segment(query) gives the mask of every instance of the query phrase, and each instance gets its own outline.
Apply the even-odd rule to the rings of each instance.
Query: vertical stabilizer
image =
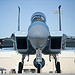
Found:
[[[20,7],[18,5],[18,31],[20,31]]]
[[[59,7],[59,31],[61,31],[61,15],[60,11],[61,5],[59,5],[58,9]]]

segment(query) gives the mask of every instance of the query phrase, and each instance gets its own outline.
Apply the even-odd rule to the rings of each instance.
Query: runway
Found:
[[[0,68],[2,68],[7,69],[3,71],[3,75],[4,74],[8,75],[6,74],[10,75],[8,74],[14,75],[18,75],[18,74],[13,74],[16,72],[17,73],[18,69],[18,62],[22,60],[19,59],[21,59],[21,55],[16,53],[17,52],[10,51],[12,52],[7,51],[9,52],[2,52],[1,50],[0,55]],[[59,61],[61,62],[61,75],[70,75],[74,74],[75,75],[75,53],[72,51],[66,51],[62,52],[59,56]],[[60,75],[60,74],[56,74],[55,71],[56,71],[53,57],[50,63],[49,59],[48,61],[49,57],[48,55],[43,55],[44,59],[45,59],[46,63],[45,67],[41,69],[41,74],[38,75],[44,75],[46,73],[48,75]],[[37,73],[36,74],[37,70],[34,66],[33,63],[33,61],[35,57],[35,54],[33,57],[31,54],[30,59],[30,60],[31,61],[27,62],[27,56],[25,62],[23,69],[23,74],[20,75],[26,75],[30,74],[30,73],[33,75],[33,74],[36,75]],[[32,72],[33,72],[35,73],[31,73]],[[0,73],[1,75],[1,71]]]
[[[56,73],[38,73],[40,74],[36,73],[26,73],[22,74],[0,74],[1,75],[75,75],[75,74],[68,74]]]

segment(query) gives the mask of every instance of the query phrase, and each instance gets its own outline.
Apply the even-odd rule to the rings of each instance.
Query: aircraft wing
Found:
[[[13,42],[11,38],[1,38],[0,41],[0,48],[9,48],[13,47]]]
[[[71,38],[73,37],[69,38],[69,36],[66,41],[66,47],[75,47],[75,38]]]
[[[65,47],[68,48],[75,48],[75,37],[67,37],[64,41],[63,39],[63,43],[62,47],[65,48]]]

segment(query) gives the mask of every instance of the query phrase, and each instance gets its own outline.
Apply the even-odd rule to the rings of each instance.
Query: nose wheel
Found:
[[[41,68],[40,64],[37,64],[37,73],[40,73],[40,66]]]
[[[39,64],[36,60],[36,58],[35,58],[33,63],[34,65],[37,69],[37,73],[40,73],[41,68],[43,68],[45,64],[45,61],[42,57],[42,62],[39,62]]]

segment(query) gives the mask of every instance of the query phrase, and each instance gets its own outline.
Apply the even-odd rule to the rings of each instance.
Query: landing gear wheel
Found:
[[[60,66],[60,62],[57,62],[56,67],[56,69],[57,73],[61,73]]]
[[[23,65],[23,63],[21,62],[19,62],[18,71],[18,73],[22,73]]]
[[[40,73],[40,64],[36,65],[38,66],[37,71],[37,73]]]
[[[42,57],[42,62],[38,63],[37,61],[36,63],[36,58],[35,58],[33,63],[34,65],[37,69],[37,73],[40,73],[41,68],[43,68],[45,64],[45,61]]]

